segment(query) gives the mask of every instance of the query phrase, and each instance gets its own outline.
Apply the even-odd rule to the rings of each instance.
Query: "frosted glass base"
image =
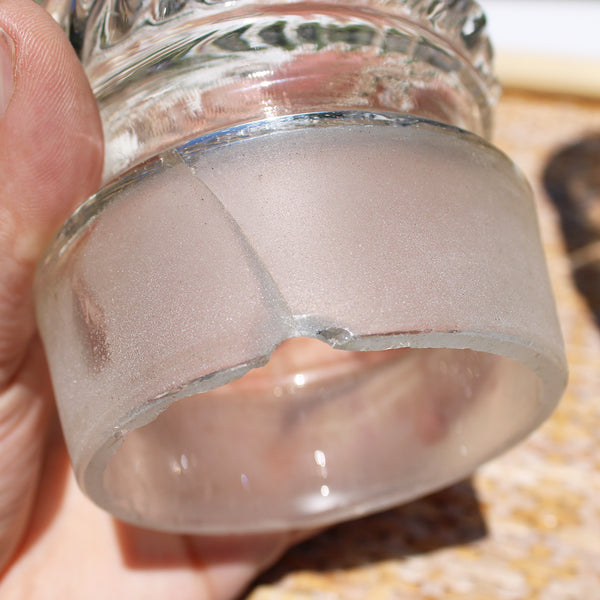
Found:
[[[254,532],[319,526],[392,505],[457,480],[531,431],[551,412],[565,387],[566,365],[529,187],[506,157],[476,136],[420,119],[369,113],[343,112],[301,115],[254,123],[208,135],[158,156],[102,190],[72,217],[47,253],[36,280],[39,325],[48,355],[63,427],[79,483],[93,500],[123,520],[159,529],[192,533]]]

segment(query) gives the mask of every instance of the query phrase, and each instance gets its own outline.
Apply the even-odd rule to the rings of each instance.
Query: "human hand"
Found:
[[[97,108],[84,73],[64,34],[45,12],[30,0],[1,0],[0,5],[0,26],[7,35],[0,36],[0,250],[0,596],[6,600],[21,598],[40,600],[47,598],[119,598],[219,600],[234,597],[262,569],[278,557],[292,540],[287,534],[233,539],[170,535],[137,529],[117,522],[92,504],[79,490],[70,471],[66,451],[56,423],[50,380],[35,324],[32,294],[33,272],[49,240],[71,211],[99,187],[103,158],[101,126]]]

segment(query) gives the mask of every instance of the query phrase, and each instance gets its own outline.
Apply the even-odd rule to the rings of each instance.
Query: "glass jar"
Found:
[[[552,411],[565,387],[566,363],[529,186],[508,158],[487,142],[498,87],[492,73],[483,13],[473,1],[392,0],[199,2],[195,0],[52,1],[46,5],[71,36],[98,99],[106,136],[105,186],[76,211],[49,248],[35,278],[38,320],[48,357],[64,432],[79,484],[95,502],[126,522],[170,531],[222,534],[316,527],[388,507],[457,480],[526,435]]]

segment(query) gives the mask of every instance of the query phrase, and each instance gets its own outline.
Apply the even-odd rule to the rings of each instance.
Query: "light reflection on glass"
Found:
[[[299,373],[294,376],[294,384],[298,387],[302,387],[304,386],[306,382],[306,378],[304,374]]]

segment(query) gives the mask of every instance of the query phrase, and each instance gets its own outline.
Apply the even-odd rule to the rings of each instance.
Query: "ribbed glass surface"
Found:
[[[499,90],[491,71],[491,52],[482,11],[474,1],[389,0],[275,1],[232,0],[228,2],[201,2],[197,0],[46,0],[47,7],[68,33],[78,51],[100,105],[107,144],[106,180],[165,149],[198,135],[250,121],[293,114],[330,110],[378,110],[419,116],[454,125],[487,137],[491,127],[491,109]]]

